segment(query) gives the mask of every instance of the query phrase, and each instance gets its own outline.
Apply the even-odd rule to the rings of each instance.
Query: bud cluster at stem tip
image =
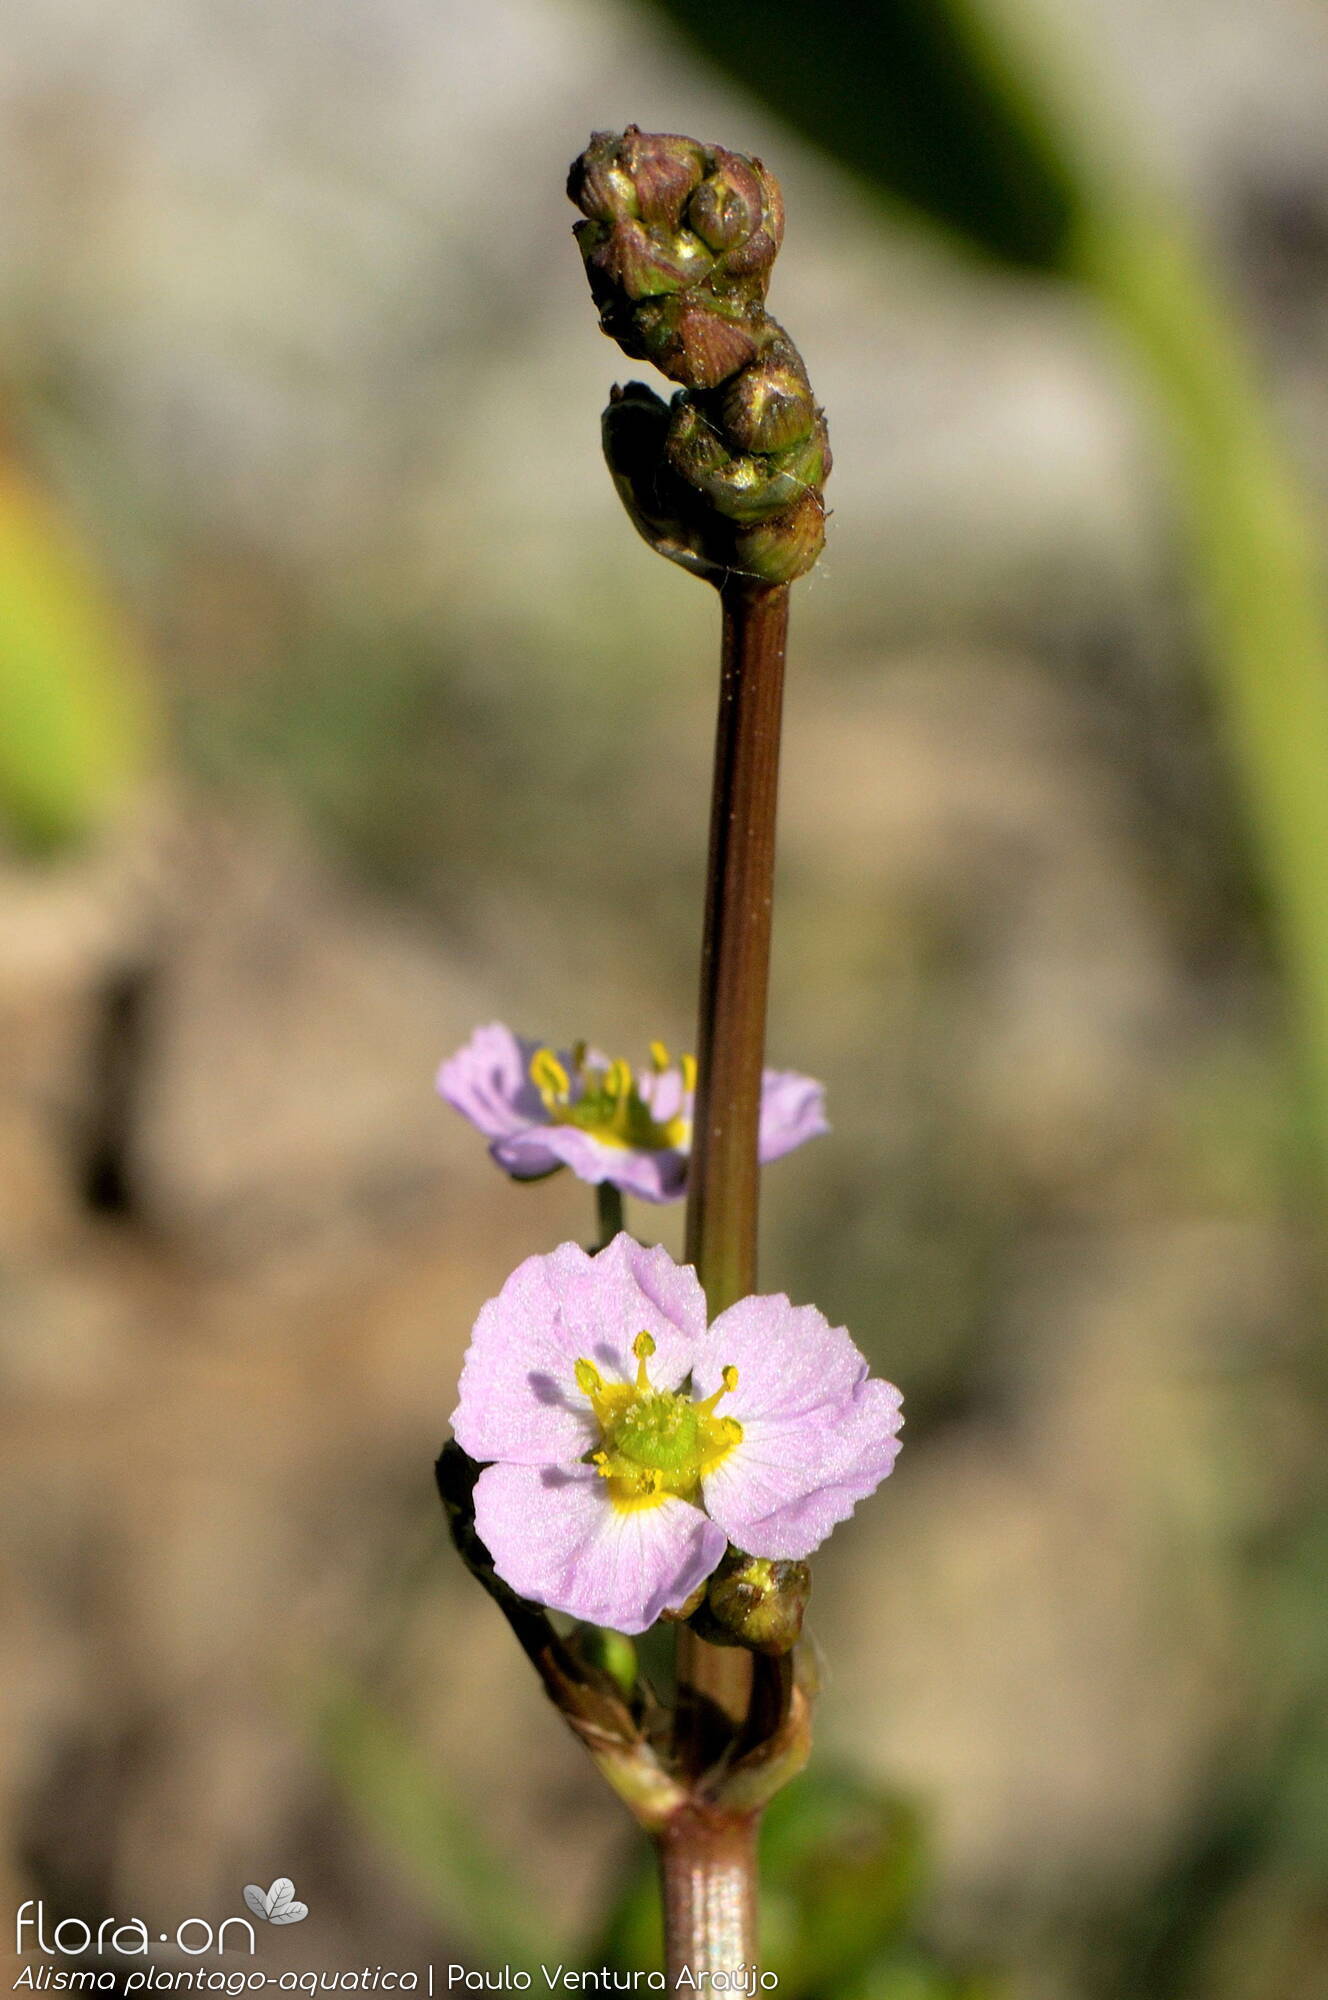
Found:
[[[824,542],[823,485],[831,464],[826,428],[795,346],[765,308],[766,285],[784,230],[779,186],[760,161],[676,135],[645,134],[630,125],[623,134],[597,133],[569,171],[568,194],[586,218],[575,229],[603,329],[632,358],[649,360],[681,387],[668,405],[640,382],[615,390],[604,418],[604,448],[617,488],[637,529],[658,551],[719,585],[735,573],[771,585],[788,583],[812,568]]]

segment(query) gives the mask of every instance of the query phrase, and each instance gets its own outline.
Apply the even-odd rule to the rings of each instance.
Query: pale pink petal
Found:
[[[829,1131],[824,1109],[825,1087],[815,1080],[795,1072],[768,1070],[763,1072],[758,1147],[761,1164],[768,1164],[809,1140]]]
[[[868,1373],[868,1364],[844,1329],[831,1326],[815,1306],[794,1307],[783,1294],[746,1297],[719,1315],[698,1350],[694,1370],[694,1393],[704,1398],[720,1387],[725,1366],[738,1367],[738,1388],[722,1403],[722,1411],[745,1423],[753,1417],[788,1418],[843,1403]]]
[[[492,1023],[476,1029],[467,1043],[441,1066],[437,1076],[437,1089],[447,1102],[473,1123],[485,1136],[494,1139],[548,1121],[548,1112],[529,1074],[529,1063],[540,1044],[518,1037],[502,1023]]]
[[[649,1366],[653,1384],[675,1390],[688,1374],[705,1324],[705,1300],[692,1268],[676,1266],[662,1247],[644,1249],[624,1232],[595,1258],[573,1243],[524,1261],[478,1315],[463,1368],[453,1431],[464,1449],[479,1461],[500,1459],[526,1464],[558,1464],[580,1459],[599,1439],[587,1397],[575,1384],[575,1362],[590,1359],[606,1381],[635,1381],[638,1366],[631,1347],[638,1333],[649,1332],[657,1345]]]
[[[742,1442],[703,1480],[703,1496],[707,1509],[733,1542],[753,1555],[797,1559],[810,1554],[890,1472],[899,1449],[897,1434],[902,1423],[900,1392],[887,1382],[868,1379],[838,1411],[792,1421],[760,1419],[745,1424]]]
[[[688,1502],[672,1498],[647,1509],[620,1513],[594,1468],[500,1464],[485,1469],[475,1487],[476,1530],[493,1559],[498,1575],[523,1597],[571,1615],[630,1634],[642,1633],[666,1611],[677,1609],[718,1564],[727,1546],[723,1531]]]
[[[490,1149],[495,1160],[516,1179],[534,1179],[566,1164],[579,1179],[594,1186],[606,1182],[633,1196],[656,1204],[678,1200],[685,1191],[686,1155],[675,1149],[630,1148],[607,1141],[575,1125],[547,1123],[495,1139]]]

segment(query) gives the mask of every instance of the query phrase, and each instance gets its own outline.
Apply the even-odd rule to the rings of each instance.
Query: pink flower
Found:
[[[654,1203],[674,1201],[684,1195],[696,1067],[689,1056],[674,1063],[660,1044],[653,1044],[651,1068],[634,1072],[624,1061],[610,1061],[581,1045],[559,1054],[496,1023],[477,1029],[467,1044],[440,1067],[438,1092],[489,1139],[492,1156],[514,1179],[537,1179],[565,1165],[588,1183],[610,1182],[624,1192]],[[760,1161],[765,1165],[827,1129],[822,1085],[794,1072],[764,1071],[759,1140]]]
[[[704,1296],[692,1267],[677,1266],[662,1248],[644,1249],[624,1232],[594,1258],[572,1243],[522,1262],[476,1320],[451,1424],[462,1448],[486,1465],[475,1486],[475,1523],[499,1575],[524,1598],[629,1633],[644,1631],[667,1610],[676,1610],[719,1563],[730,1540],[753,1556],[804,1558],[888,1475],[897,1453],[901,1397],[892,1384],[868,1377],[868,1365],[845,1331],[781,1295],[746,1297],[707,1326]]]

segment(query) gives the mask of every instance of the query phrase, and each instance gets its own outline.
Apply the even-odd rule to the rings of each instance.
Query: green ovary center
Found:
[[[530,1060],[529,1074],[553,1123],[577,1126],[604,1143],[645,1150],[675,1150],[686,1146],[690,1139],[690,1118],[680,1115],[657,1121],[642,1085],[646,1082],[621,1058],[603,1065],[588,1061],[585,1043],[578,1043],[572,1052],[571,1072],[553,1050],[541,1047]],[[672,1065],[667,1049],[658,1042],[651,1045],[652,1070],[656,1079]],[[680,1062],[684,1090],[691,1092],[695,1082],[695,1061],[684,1055]]]
[[[701,1480],[742,1440],[742,1428],[734,1419],[715,1415],[718,1402],[738,1385],[737,1368],[725,1367],[720,1390],[698,1402],[682,1394],[651,1387],[646,1364],[656,1345],[649,1333],[641,1332],[632,1346],[639,1365],[636,1384],[605,1383],[590,1360],[578,1359],[575,1370],[576,1383],[589,1400],[601,1433],[599,1447],[587,1456],[607,1483],[613,1506],[624,1513],[655,1506],[672,1497],[698,1503]]]

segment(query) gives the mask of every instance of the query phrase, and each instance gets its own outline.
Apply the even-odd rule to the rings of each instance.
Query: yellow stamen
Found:
[[[720,1387],[704,1400],[692,1401],[685,1393],[656,1389],[649,1380],[648,1363],[657,1350],[656,1339],[644,1329],[633,1339],[631,1351],[637,1362],[636,1382],[605,1381],[597,1367],[585,1356],[577,1360],[574,1372],[577,1386],[588,1399],[600,1433],[598,1445],[585,1458],[608,1483],[612,1506],[619,1512],[637,1512],[676,1498],[699,1505],[702,1479],[743,1440],[742,1425],[733,1418],[715,1416],[717,1402],[737,1388],[740,1373],[731,1363],[722,1369]]]
[[[632,1089],[633,1080],[630,1066],[625,1060],[618,1058],[612,1062],[604,1077],[603,1088],[608,1097],[616,1101],[627,1097]]]
[[[657,1119],[652,1108],[653,1080],[668,1073],[674,1062],[666,1045],[656,1040],[650,1044],[650,1068],[641,1071],[639,1080],[625,1059],[587,1066],[588,1045],[581,1039],[574,1044],[567,1064],[552,1048],[540,1047],[530,1059],[529,1073],[552,1123],[575,1125],[605,1144],[652,1150],[686,1148],[690,1138],[690,1121],[681,1108],[668,1119]],[[695,1089],[695,1060],[685,1056],[679,1060],[685,1090]]]
[[[570,1095],[570,1079],[567,1071],[553,1050],[547,1047],[538,1049],[530,1061],[529,1070],[531,1078],[544,1101],[551,1109],[554,1104],[566,1104]]]
[[[694,1407],[699,1414],[712,1415],[721,1398],[737,1388],[739,1377],[739,1372],[735,1365],[727,1365],[722,1369],[721,1386],[711,1396],[696,1403]]]
[[[574,1374],[577,1385],[585,1395],[593,1401],[604,1394],[604,1384],[599,1372],[588,1359],[582,1358],[576,1361]]]

